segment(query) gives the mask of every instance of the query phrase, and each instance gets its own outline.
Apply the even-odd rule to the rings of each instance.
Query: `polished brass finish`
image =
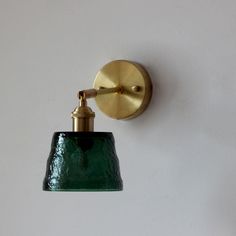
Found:
[[[75,109],[72,113],[73,125],[73,131],[93,131],[95,113],[87,105],[86,99],[91,98],[95,98],[97,104],[101,111],[102,111],[107,115],[115,119],[131,119],[141,114],[148,105],[152,94],[152,86],[150,78],[145,69],[140,65],[136,63],[124,60],[116,60],[118,61],[113,61],[105,65],[98,73],[94,82],[94,88],[85,90],[79,91],[77,95],[80,101],[80,106]]]
[[[97,95],[102,95],[114,93],[121,93],[123,92],[123,88],[119,86],[111,88],[100,87],[97,91]]]
[[[107,88],[101,87],[98,89],[91,89],[83,90],[78,92],[77,97],[80,99],[84,99],[93,98],[99,95],[102,95],[112,93],[122,93],[123,89],[121,87],[117,86],[118,87],[111,88]]]
[[[118,61],[113,61],[105,65],[97,74],[94,83],[94,88],[96,91],[95,100],[100,110],[110,117],[116,119],[130,119],[135,117],[141,114],[145,110],[149,103],[151,98],[152,92],[152,86],[150,78],[146,70],[140,65],[136,63],[124,60],[116,60]],[[95,93],[92,92],[93,96]]]
[[[72,126],[74,132],[80,132],[80,131],[84,132],[93,131],[94,129],[94,120],[95,114],[90,107],[87,106],[87,102],[86,99],[81,98],[80,101],[80,106],[75,108],[75,110],[71,113],[73,123],[72,124],[73,128]]]

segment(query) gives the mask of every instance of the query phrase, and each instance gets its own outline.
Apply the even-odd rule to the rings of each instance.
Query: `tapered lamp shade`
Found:
[[[123,186],[119,168],[119,162],[115,150],[113,133],[105,132],[57,132],[53,134],[51,149],[47,163],[46,175],[43,184],[43,190],[50,191],[119,191],[123,189]]]

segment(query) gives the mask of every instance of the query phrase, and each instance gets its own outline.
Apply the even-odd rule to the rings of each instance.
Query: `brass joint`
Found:
[[[78,92],[77,96],[81,101],[81,99],[85,99],[92,98],[97,96],[97,90],[95,89],[86,89],[88,90],[83,90]]]

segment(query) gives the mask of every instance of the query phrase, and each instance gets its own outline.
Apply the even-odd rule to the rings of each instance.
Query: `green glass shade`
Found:
[[[123,189],[123,186],[119,168],[119,162],[115,150],[113,134],[108,132],[57,132],[53,134],[51,149],[47,164],[46,175],[43,184],[43,190],[50,191],[119,191]]]

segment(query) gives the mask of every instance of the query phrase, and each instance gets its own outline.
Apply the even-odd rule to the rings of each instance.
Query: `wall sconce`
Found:
[[[78,96],[80,104],[72,113],[73,127],[73,132],[55,132],[52,139],[51,149],[47,163],[46,175],[43,184],[43,190],[50,191],[119,191],[123,189],[123,183],[120,175],[119,162],[115,150],[113,133],[107,132],[93,132],[94,128],[94,120],[95,114],[87,104],[87,99],[94,98],[100,110],[113,119],[130,119],[136,117],[142,113],[148,105],[150,101],[152,92],[152,86],[150,78],[146,70],[140,65],[136,63],[124,60],[116,60],[107,64],[100,70],[96,76],[93,89],[79,91]]]

